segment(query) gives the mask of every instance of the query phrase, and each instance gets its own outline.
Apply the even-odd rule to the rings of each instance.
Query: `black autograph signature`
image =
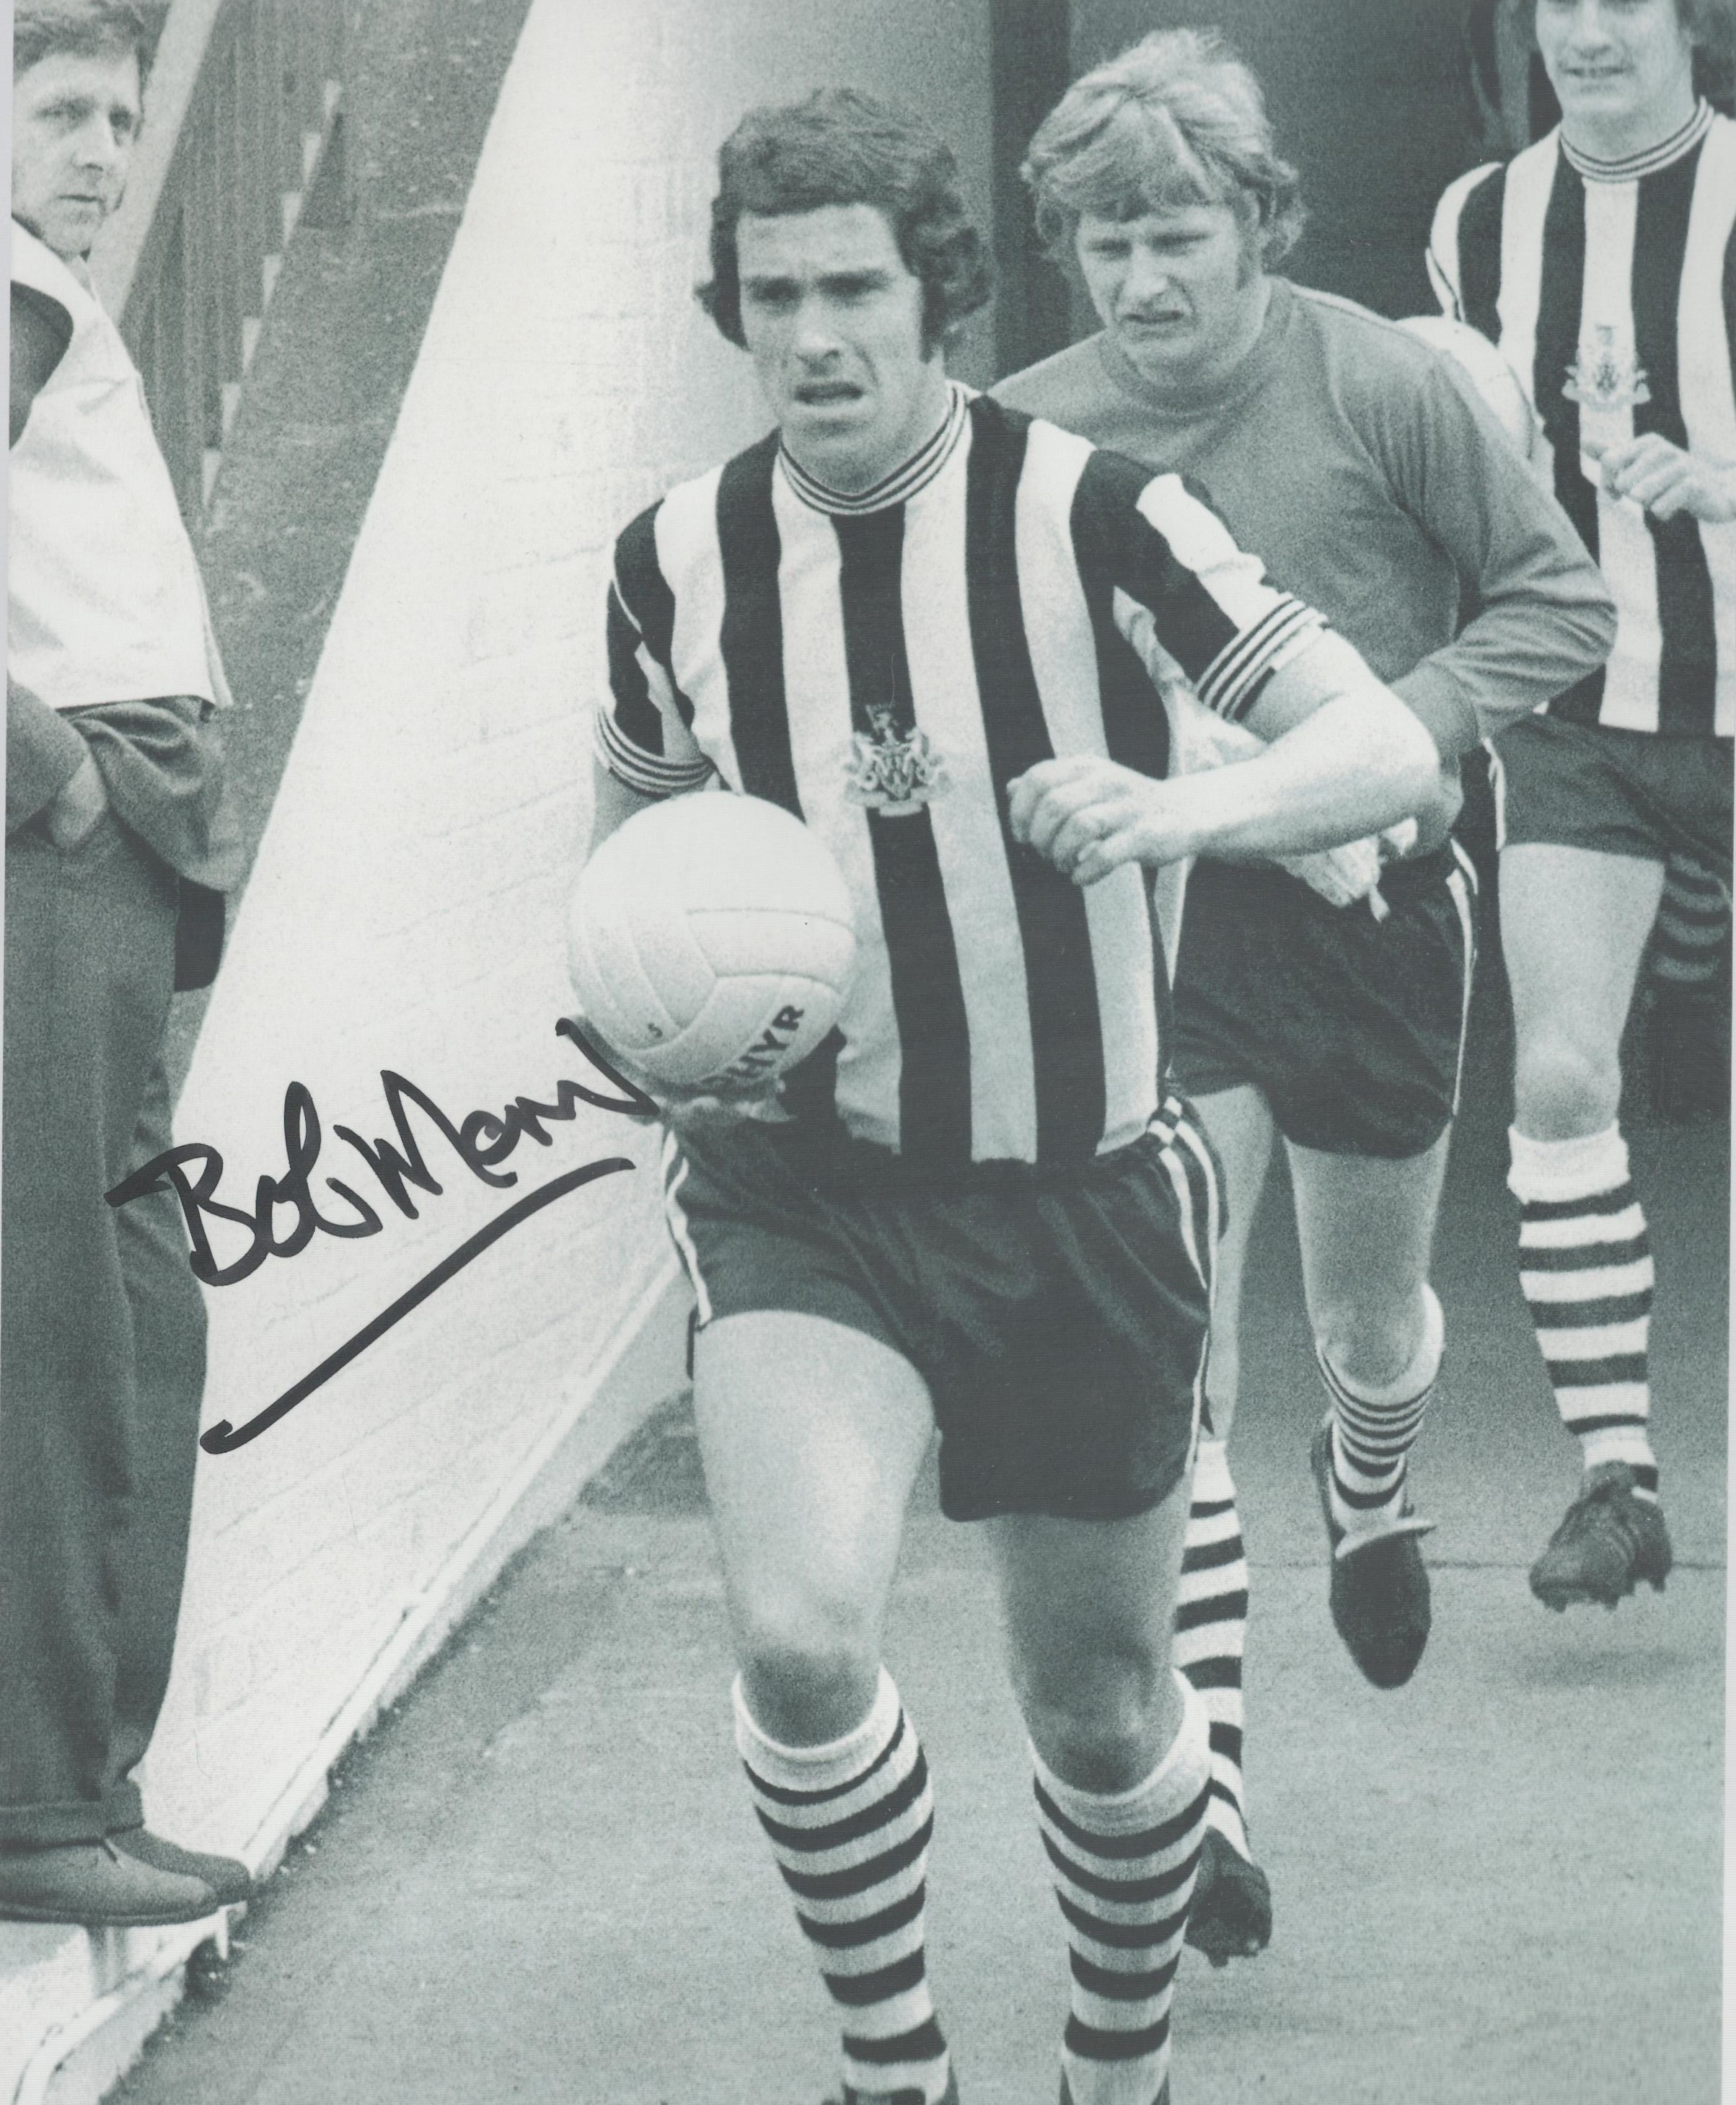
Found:
[[[191,1245],[190,1268],[204,1284],[225,1287],[247,1278],[270,1257],[293,1258],[319,1233],[359,1239],[383,1232],[381,1213],[348,1183],[328,1175],[324,1186],[351,1210],[336,1219],[320,1209],[311,1185],[324,1137],[311,1093],[302,1083],[290,1082],[284,1102],[284,1173],[259,1177],[252,1211],[216,1198],[225,1166],[221,1152],[206,1142],[183,1142],[154,1156],[105,1195],[114,1208],[169,1186],[179,1200]],[[400,1075],[385,1070],[380,1077],[397,1139],[368,1141],[347,1125],[334,1125],[333,1134],[359,1153],[387,1198],[405,1218],[419,1218],[410,1189],[437,1197],[444,1187],[432,1175],[409,1119],[408,1106],[418,1107],[478,1180],[501,1189],[517,1183],[517,1172],[499,1168],[525,1136],[545,1147],[553,1144],[546,1125],[574,1120],[579,1102],[638,1119],[655,1117],[657,1106],[606,1061],[572,1019],[562,1017],[555,1026],[622,1094],[611,1097],[570,1079],[558,1080],[553,1104],[519,1095],[499,1114],[477,1109],[456,1124],[427,1093]],[[442,1260],[333,1352],[239,1428],[223,1419],[202,1434],[200,1446],[213,1455],[231,1452],[264,1432],[501,1237],[557,1200],[589,1182],[636,1166],[629,1158],[611,1156],[569,1170],[520,1198]],[[220,1263],[213,1249],[207,1219],[228,1222],[248,1231],[248,1245],[232,1262]]]

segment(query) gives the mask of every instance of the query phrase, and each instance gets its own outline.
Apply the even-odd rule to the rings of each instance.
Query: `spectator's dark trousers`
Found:
[[[112,806],[84,842],[65,852],[51,840],[43,811],[16,825],[9,795],[5,904],[4,1111],[0,1233],[0,1844],[86,1842],[139,1825],[143,1813],[132,1773],[150,1741],[168,1684],[186,1564],[205,1359],[205,1316],[175,1196],[167,1190],[115,1210],[103,1197],[131,1169],[171,1144],[163,1058],[184,876],[232,883],[236,857],[232,828],[220,802],[221,768],[192,702],[120,704],[60,719],[97,757]]]

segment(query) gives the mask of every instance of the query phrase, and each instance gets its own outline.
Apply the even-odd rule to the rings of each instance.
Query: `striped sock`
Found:
[[[1174,1629],[1174,1662],[1201,1699],[1209,1723],[1211,1780],[1207,1820],[1245,1859],[1251,1857],[1246,1830],[1242,1760],[1244,1720],[1242,1666],[1249,1602],[1247,1564],[1224,1441],[1201,1435],[1195,1466]]]
[[[861,1725],[840,1741],[813,1748],[788,1748],[767,1739],[749,1714],[739,1678],[734,1691],[737,1740],[758,1814],[784,1879],[796,1897],[799,1924],[817,1951],[825,1984],[843,2014],[844,2091],[913,2091],[935,2105],[948,2086],[949,2058],[926,1982],[924,1942],[926,1864],[933,1817],[926,1760],[890,1677],[883,1668],[874,1704]]]
[[[1653,935],[1651,968],[1655,981],[1671,991],[1690,996],[1709,991],[1719,978],[1730,929],[1730,897],[1717,872],[1692,860],[1677,856],[1667,865],[1666,885]]]
[[[1600,1133],[1558,1142],[1536,1141],[1511,1128],[1510,1187],[1520,1202],[1520,1279],[1563,1423],[1580,1440],[1586,1469],[1617,1461],[1632,1468],[1639,1491],[1656,1497],[1658,1470],[1648,1436],[1649,1401],[1647,1354],[1654,1273],[1645,1219],[1629,1178],[1627,1150],[1617,1125]]]
[[[1432,1288],[1424,1285],[1425,1330],[1412,1363],[1394,1382],[1381,1386],[1353,1383],[1332,1367],[1317,1340],[1315,1357],[1332,1407],[1332,1466],[1330,1488],[1333,1518],[1351,1534],[1398,1517],[1403,1508],[1407,1456],[1418,1437],[1438,1373],[1444,1347],[1444,1315]]]
[[[1201,1700],[1179,1674],[1185,1710],[1177,1737],[1149,1778],[1125,1794],[1098,1796],[1056,1778],[1032,1749],[1041,1837],[1052,1864],[1059,1906],[1068,1924],[1073,1988],[1062,2060],[1072,2105],[1153,2105],[1168,2078],[1172,1990],[1205,1828],[1210,1768],[1206,1717]]]

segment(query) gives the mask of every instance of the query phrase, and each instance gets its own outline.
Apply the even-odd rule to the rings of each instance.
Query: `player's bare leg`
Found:
[[[1272,1910],[1269,1880],[1253,1857],[1247,1830],[1242,1758],[1245,1723],[1242,1670],[1249,1606],[1249,1573],[1227,1446],[1239,1392],[1241,1299],[1251,1230],[1269,1169],[1276,1128],[1264,1097],[1253,1087],[1241,1087],[1194,1098],[1194,1109],[1216,1149],[1223,1169],[1225,1227],[1219,1244],[1207,1371],[1207,1411],[1198,1444],[1177,1611],[1174,1662],[1201,1696],[1210,1725],[1212,1780],[1207,1831],[1186,1938],[1217,1965],[1260,1952],[1271,1939]]]
[[[1585,1473],[1581,1494],[1530,1575],[1533,1593],[1554,1608],[1595,1598],[1612,1607],[1643,1578],[1661,1589],[1672,1558],[1658,1499],[1658,1468],[1649,1437],[1648,1347],[1653,1272],[1644,1218],[1629,1180],[1626,1150],[1617,1120],[1621,1088],[1619,1048],[1635,978],[1663,890],[1663,864],[1572,847],[1528,843],[1504,848],[1500,864],[1501,914],[1515,1022],[1515,1110],[1510,1185],[1521,1202],[1520,1275],[1564,1423],[1580,1440]]]
[[[1426,1296],[1434,1239],[1451,1136],[1444,1132],[1435,1145],[1421,1155],[1397,1160],[1331,1154],[1288,1146],[1306,1300],[1315,1340],[1337,1371],[1358,1383],[1381,1385],[1398,1379],[1413,1362],[1427,1325]]]
[[[1503,948],[1511,984],[1515,1030],[1515,1128],[1528,1137],[1548,1143],[1599,1134],[1614,1121],[1620,1095],[1619,1048],[1636,976],[1662,895],[1663,864],[1565,846],[1528,843],[1504,847],[1500,860],[1499,888]]]
[[[880,1658],[881,1629],[911,1490],[933,1435],[928,1388],[906,1361],[866,1334],[808,1315],[764,1312],[719,1318],[696,1339],[696,1411],[709,1497],[724,1567],[727,1606],[741,1671],[736,1691],[737,1736],[761,1821],[843,2022],[845,2105],[930,2105],[957,2097],[924,1977],[923,1900],[933,1805],[924,1757]]]
[[[1210,1775],[1207,1723],[1199,1697],[1170,1665],[1171,1629],[1189,1499],[1186,1477],[1158,1507],[1133,1518],[1094,1522],[1015,1515],[991,1523],[1007,1629],[1013,1682],[1031,1735],[1040,1823],[1069,1935],[1074,1989],[1063,2052],[1063,2098],[1072,2105],[1152,2105],[1168,2098],[1169,2022],[1173,1985],[1205,1823]]]
[[[1313,1442],[1313,1466],[1333,1553],[1330,1599],[1334,1623],[1362,1673],[1378,1687],[1392,1687],[1408,1679],[1422,1655],[1430,1626],[1430,1585],[1416,1537],[1425,1526],[1411,1511],[1406,1466],[1438,1371],[1445,1339],[1440,1307],[1428,1282],[1433,1241],[1450,1138],[1445,1132],[1427,1151],[1402,1159],[1337,1155],[1288,1146],[1306,1301],[1330,1409]]]
[[[1240,1320],[1246,1262],[1254,1221],[1269,1171],[1276,1129],[1270,1110],[1259,1089],[1244,1086],[1192,1097],[1192,1107],[1217,1152],[1223,1170],[1224,1221],[1215,1272],[1206,1386],[1212,1432],[1221,1443],[1229,1437],[1240,1391]]]

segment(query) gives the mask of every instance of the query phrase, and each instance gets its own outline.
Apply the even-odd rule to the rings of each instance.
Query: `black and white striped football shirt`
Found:
[[[1103,753],[1157,778],[1169,770],[1169,726],[1162,704],[1116,621],[1140,603],[1206,702],[1233,720],[1246,712],[1273,671],[1325,626],[1313,610],[1272,588],[1216,517],[1181,485],[1059,430],[956,389],[943,431],[866,499],[834,497],[781,453],[776,435],[662,498],[620,536],[607,618],[611,694],[597,717],[599,753],[620,780],[653,796],[722,784],[784,806],[813,827],[835,855],[853,896],[859,941],[857,977],[837,1035],[785,1085],[799,1117],[837,1114],[848,1133],[945,1169],[993,1160],[1061,1166],[1123,1145],[1143,1131],[1159,1102],[1161,968],[1143,872],[1128,867],[1083,892],[1009,834],[1007,786],[1028,767],[1056,754]]]
[[[1452,312],[1497,342],[1527,387],[1553,449],[1555,491],[1600,565],[1619,613],[1618,637],[1608,666],[1553,701],[1550,713],[1576,721],[1676,736],[1736,733],[1736,524],[1655,519],[1600,487],[1582,441],[1607,448],[1649,432],[1724,461],[1736,461],[1736,396],[1731,379],[1736,320],[1736,124],[1702,101],[1691,121],[1657,149],[1622,162],[1596,162],[1573,150],[1558,128],[1506,164],[1477,168],[1448,188],[1436,212],[1429,260],[1438,292]]]

